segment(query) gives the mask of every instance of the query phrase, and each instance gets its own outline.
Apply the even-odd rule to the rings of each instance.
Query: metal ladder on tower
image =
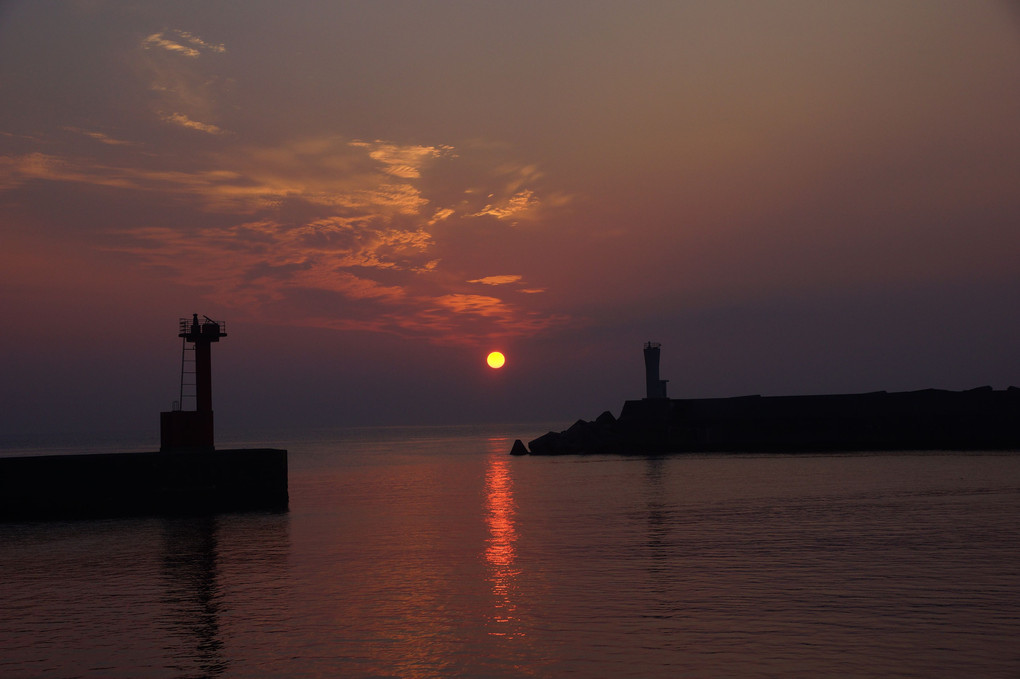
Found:
[[[185,398],[191,399],[192,410],[197,407],[197,389],[196,372],[195,345],[189,343],[186,339],[182,339],[182,351],[179,399],[176,404],[176,410],[185,410]]]

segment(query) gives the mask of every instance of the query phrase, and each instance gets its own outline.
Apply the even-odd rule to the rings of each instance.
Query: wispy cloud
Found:
[[[481,316],[507,316],[509,310],[506,304],[500,299],[495,297],[480,295],[455,293],[441,296],[435,299],[440,305],[457,313],[464,314],[473,314]]]
[[[192,120],[182,113],[172,113],[174,114],[164,115],[163,119],[168,122],[187,128],[211,134],[222,134],[223,130],[217,126],[212,124],[199,122]]]
[[[222,198],[216,198],[222,193],[232,193],[230,186],[243,180],[236,172],[220,170],[198,170],[190,172],[143,168],[135,166],[102,164],[86,158],[58,156],[39,152],[13,156],[0,156],[0,189],[13,189],[33,181],[68,182],[101,187],[186,195],[205,200],[208,209],[214,210],[221,205]]]
[[[313,222],[307,225],[287,230],[282,236],[293,247],[306,248],[315,252],[333,253],[337,258],[336,266],[386,269],[417,270],[432,268],[432,262],[424,258],[433,242],[431,235],[422,227],[412,230],[379,225],[365,219],[333,217]]]
[[[132,145],[132,142],[114,138],[102,132],[91,130],[86,130],[70,126],[66,126],[62,129],[89,137],[104,144],[112,146],[127,146]]]
[[[285,202],[303,207],[303,212],[317,216],[370,216],[384,219],[421,218],[431,203],[414,183],[390,176],[368,157],[364,150],[338,138],[330,138],[323,143],[308,144],[301,142],[272,148],[244,147],[208,156],[191,171],[169,170],[143,163],[137,157],[127,158],[123,164],[100,163],[91,158],[52,155],[39,152],[0,157],[0,185],[15,186],[31,180],[61,181],[185,195],[197,200],[205,211],[253,215],[265,210],[279,209]],[[452,213],[438,209],[429,215],[429,221],[448,218]]]
[[[488,204],[472,216],[491,216],[504,220],[525,217],[530,210],[538,206],[533,192],[529,190],[523,190],[503,199]],[[488,199],[496,198],[494,194],[489,194]]]
[[[89,164],[78,160],[37,152],[14,156],[0,156],[0,189],[13,189],[35,180],[79,183],[105,187],[122,188],[141,188],[136,179],[131,176],[135,172],[125,172],[121,169],[99,166],[90,168]]]
[[[357,140],[350,142],[351,146],[367,149],[370,157],[382,164],[386,173],[404,179],[412,179],[419,178],[423,167],[427,161],[452,152],[452,147],[444,146],[398,145],[377,140],[371,143]]]
[[[178,281],[204,288],[241,306],[259,305],[263,302],[288,299],[298,290],[316,290],[340,294],[351,299],[378,299],[396,301],[406,296],[403,288],[397,285],[385,285],[344,269],[376,262],[380,268],[401,268],[380,254],[366,255],[371,249],[356,246],[324,248],[308,237],[308,229],[291,229],[271,221],[258,221],[223,227],[211,227],[193,231],[160,227],[141,228],[117,235],[121,244],[107,248],[137,256],[150,265],[171,272]]]
[[[122,244],[109,248],[132,255],[149,265],[170,273],[178,281],[206,291],[211,297],[265,319],[285,311],[288,321],[300,325],[364,330],[427,338],[438,343],[474,343],[484,338],[529,335],[564,322],[566,318],[530,312],[499,297],[458,292],[430,294],[430,290],[443,287],[433,276],[435,261],[424,261],[432,241],[424,232],[374,231],[363,224],[330,220],[298,228],[267,221],[191,231],[166,228],[135,229],[118,237]]]
[[[540,197],[535,188],[543,184],[543,174],[536,166],[507,163],[501,163],[491,168],[492,181],[484,186],[473,186],[468,189],[461,207],[464,213],[473,217],[493,218],[513,224],[527,220],[540,220],[546,210],[563,208],[572,200],[568,194],[546,191]]]
[[[488,180],[476,160],[469,174],[456,168],[463,155],[450,147],[355,141],[329,135],[272,146],[237,146],[191,158],[191,171],[170,170],[140,148],[111,147],[111,153],[123,155],[121,163],[99,163],[95,159],[34,153],[0,157],[0,190],[13,190],[33,182],[62,182],[172,197],[191,212],[180,227],[125,225],[106,229],[93,238],[105,250],[119,252],[181,284],[192,286],[209,296],[258,317],[272,316],[285,304],[292,322],[329,327],[353,327],[429,338],[438,342],[471,342],[483,337],[535,333],[564,319],[531,311],[520,305],[521,274],[509,274],[472,278],[461,271],[488,265],[472,261],[472,249],[457,242],[480,219],[493,219],[466,207],[461,197],[489,184],[487,195],[505,190],[506,176],[501,167],[490,168]],[[477,285],[506,286],[516,299],[473,293]],[[450,187],[450,177],[471,176],[471,188],[435,193],[431,186]],[[539,189],[526,187],[532,204],[541,205]],[[442,203],[447,196],[457,197],[454,203]]]
[[[150,35],[142,41],[143,48],[148,49],[159,48],[177,54],[191,58],[197,58],[204,52],[223,53],[227,50],[223,44],[208,43],[197,36],[185,31],[173,30],[165,32],[158,32]]]
[[[467,281],[469,283],[476,283],[493,286],[504,285],[518,282],[522,279],[522,275],[495,275]]]
[[[223,44],[210,43],[187,31],[171,30],[152,34],[141,41],[135,68],[145,83],[153,99],[153,111],[159,120],[181,127],[211,134],[224,133],[223,127],[217,120],[220,107],[220,98],[225,79],[218,76],[211,62],[207,63],[201,56],[223,54],[227,50]]]

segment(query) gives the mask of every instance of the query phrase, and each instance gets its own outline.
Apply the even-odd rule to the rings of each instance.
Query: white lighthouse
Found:
[[[646,377],[646,399],[667,399],[667,384],[668,380],[659,380],[660,343],[647,342],[644,347],[644,354]]]

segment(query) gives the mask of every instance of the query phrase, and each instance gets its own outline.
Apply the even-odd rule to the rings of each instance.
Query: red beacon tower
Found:
[[[198,314],[193,314],[192,319],[180,318],[179,335],[182,339],[182,352],[180,394],[171,411],[161,413],[161,452],[214,451],[214,429],[211,382],[211,344],[227,336],[224,323],[213,320],[206,316],[200,322]],[[185,399],[194,401],[194,410],[184,410]]]

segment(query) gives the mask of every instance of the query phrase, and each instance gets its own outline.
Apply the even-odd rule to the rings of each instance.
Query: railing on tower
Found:
[[[192,327],[195,321],[195,315],[191,318],[181,317],[179,320],[179,336],[184,336],[192,332]],[[213,324],[217,325],[221,336],[226,336],[226,325],[224,321],[216,321],[206,316],[203,316],[204,321],[199,321],[199,329],[208,324]]]

